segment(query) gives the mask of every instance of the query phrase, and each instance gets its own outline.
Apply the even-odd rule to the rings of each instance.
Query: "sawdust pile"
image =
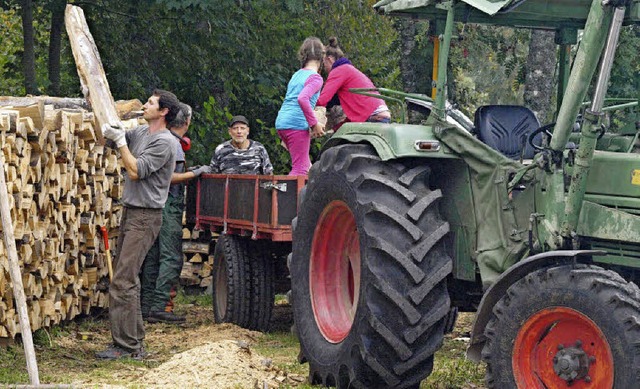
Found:
[[[299,384],[305,381],[304,377],[279,371],[273,366],[271,360],[262,356],[251,350],[248,343],[244,341],[224,340],[213,343],[209,343],[175,355],[168,361],[146,373],[139,383],[145,387],[152,388],[165,388],[169,387],[182,388],[200,387],[225,389],[230,388],[277,388],[283,384]]]

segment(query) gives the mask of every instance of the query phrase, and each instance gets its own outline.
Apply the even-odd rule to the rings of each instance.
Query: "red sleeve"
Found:
[[[313,95],[314,95],[321,89],[323,81],[322,77],[317,73],[309,76],[305,82],[304,86],[302,90],[298,96],[297,100],[310,127],[314,126],[318,122],[313,111],[310,101]]]
[[[326,106],[327,104],[339,90],[344,82],[344,78],[342,76],[342,72],[340,72],[338,67],[329,72],[329,75],[321,92],[318,100],[316,106]]]

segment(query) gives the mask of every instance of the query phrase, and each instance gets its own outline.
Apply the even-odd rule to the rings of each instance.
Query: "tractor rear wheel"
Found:
[[[553,267],[535,271],[513,284],[493,309],[493,315],[484,331],[487,339],[482,355],[487,365],[487,383],[490,388],[523,388],[532,389],[555,388],[626,388],[637,387],[640,374],[640,355],[637,351],[637,346],[640,342],[640,291],[635,284],[627,282],[615,272],[593,266],[578,265]]]
[[[246,238],[225,234],[218,238],[214,252],[213,287],[213,304],[214,318],[216,323],[230,322],[246,328],[249,324],[250,314],[250,297],[251,275],[249,249],[250,241]]]
[[[341,145],[326,150],[319,161],[311,168],[308,185],[302,196],[294,231],[291,269],[294,317],[301,346],[301,354],[310,364],[311,383],[342,388],[401,388],[416,387],[433,369],[433,354],[441,347],[450,301],[445,280],[452,270],[452,260],[445,249],[445,239],[450,227],[440,216],[437,204],[442,191],[429,189],[429,168],[415,160],[402,162],[383,162],[369,145]]]

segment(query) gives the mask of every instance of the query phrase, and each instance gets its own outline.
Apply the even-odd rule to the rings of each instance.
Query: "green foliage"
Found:
[[[22,71],[22,56],[24,49],[20,11],[16,2],[9,2],[6,7],[0,15],[0,71],[0,95],[20,96],[25,94],[24,83],[24,77]],[[36,78],[39,91],[44,91],[50,83],[49,81],[47,65],[48,61],[50,18],[49,0],[40,2],[34,2],[33,17],[34,37],[36,60]],[[61,95],[69,97],[79,96],[80,85],[69,43],[65,33],[63,34],[61,54]]]
[[[221,143],[228,138],[228,122],[233,115],[229,111],[227,107],[223,107],[219,105],[214,97],[210,96],[208,100],[203,103],[201,112],[195,111],[188,134],[192,141],[192,147],[188,154],[191,156],[194,165],[205,165],[209,164],[215,146]]]
[[[454,79],[461,82],[455,85],[451,99],[459,104],[460,108],[468,114],[472,114],[479,105],[494,104],[522,104],[522,95],[524,88],[524,70],[526,64],[530,31],[523,29],[515,29],[503,27],[472,25],[458,26],[460,40],[452,45],[450,63],[453,69]]]
[[[376,86],[395,89],[401,89],[399,74],[399,62],[400,56],[397,43],[398,35],[393,25],[394,19],[383,17],[373,12],[372,7],[377,1],[373,0],[359,1],[339,1],[325,0],[323,1],[307,2],[305,14],[312,20],[315,28],[313,34],[317,36],[326,44],[330,36],[336,36],[341,47],[353,64],[370,78]]]
[[[23,80],[21,74],[20,65],[23,42],[21,22],[20,16],[16,9],[9,9],[0,13],[0,40],[3,44],[0,44],[0,92],[7,95],[20,94],[24,94]]]
[[[640,84],[640,61],[638,61],[638,53],[640,53],[640,26],[636,25],[626,27],[622,29],[611,76],[611,82],[608,91],[608,97],[629,98],[639,98]]]

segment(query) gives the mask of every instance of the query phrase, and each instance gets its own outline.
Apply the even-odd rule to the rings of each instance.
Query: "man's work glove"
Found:
[[[206,165],[202,166],[195,166],[188,168],[188,171],[193,172],[196,178],[200,176],[202,173],[207,174],[211,172],[211,169],[209,165]]]
[[[115,142],[117,148],[127,145],[126,140],[125,132],[122,123],[119,122],[115,123],[106,123],[101,126],[102,132],[104,138],[109,139]]]

